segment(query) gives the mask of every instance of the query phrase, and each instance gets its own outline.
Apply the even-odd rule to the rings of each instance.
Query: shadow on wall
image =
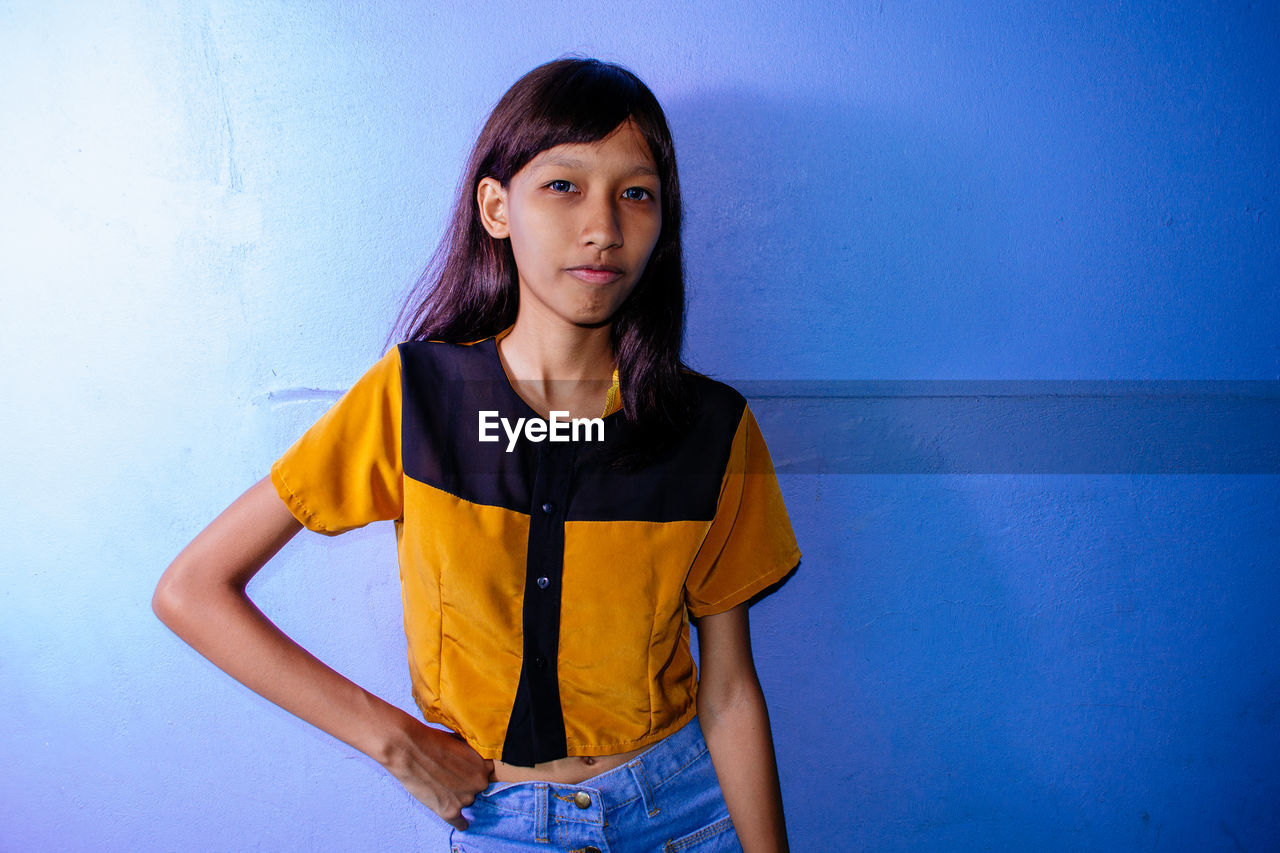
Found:
[[[973,312],[974,288],[992,288],[994,260],[1005,237],[999,197],[992,187],[974,186],[978,179],[966,153],[943,147],[955,137],[928,127],[904,127],[901,116],[878,115],[867,107],[809,102],[774,102],[728,93],[672,102],[668,111],[677,143],[686,213],[685,242],[690,298],[689,347],[705,364],[758,364],[757,335],[778,337],[777,350],[797,359],[780,378],[849,377],[844,367],[851,359],[873,365],[879,375],[895,375],[916,347],[909,337],[928,317],[966,317]],[[973,334],[1000,329],[1005,300],[986,305]],[[777,365],[761,365],[753,375],[776,374]],[[949,375],[948,365],[936,365],[936,375]]]

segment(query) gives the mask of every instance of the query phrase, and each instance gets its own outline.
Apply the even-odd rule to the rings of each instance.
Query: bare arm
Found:
[[[727,612],[704,617],[698,622],[701,665],[698,699],[699,718],[734,827],[746,853],[789,850],[768,712],[752,659],[747,604],[743,604]]]
[[[153,609],[163,622],[210,661],[264,697],[378,761],[418,799],[459,830],[468,825],[459,812],[488,784],[493,765],[461,740],[426,725],[335,672],[284,634],[249,599],[245,590],[252,577],[302,528],[275,493],[271,481],[265,477],[240,496],[182,551],[161,577],[153,598]]]

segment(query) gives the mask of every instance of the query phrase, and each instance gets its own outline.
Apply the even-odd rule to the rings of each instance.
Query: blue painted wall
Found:
[[[1280,846],[1280,479],[1268,433],[1280,401],[1280,13],[1274,3],[1130,4],[789,3],[785,16],[747,4],[521,4],[497,0],[479,18],[461,4],[136,3],[0,3],[0,287],[0,466],[0,681],[0,848],[7,850],[424,850],[441,837],[438,822],[374,764],[232,683],[168,633],[149,612],[150,590],[169,559],[376,358],[399,299],[435,244],[464,156],[490,105],[528,67],[573,50],[627,63],[653,86],[671,116],[688,203],[689,361],[729,382],[779,381],[770,433],[805,559],[795,578],[752,611],[759,665],[773,713],[793,846],[801,850],[1260,850]],[[388,525],[335,539],[301,535],[252,585],[254,598],[289,634],[362,684],[410,708],[391,531]],[[1131,465],[1116,432],[1150,395],[1114,380],[1255,380],[1217,397],[1261,446],[1228,466]],[[1062,380],[1093,380],[1088,441],[1103,463],[1066,467],[1023,438],[1059,422]],[[1187,425],[1167,412],[1156,433],[1195,453],[1206,385],[1193,386]],[[802,452],[828,423],[866,437],[867,446]],[[821,418],[787,430],[812,380],[827,382]],[[1026,380],[1032,406],[1012,409],[991,396],[988,380]],[[966,380],[941,397],[873,380]],[[963,470],[950,469],[944,435],[969,435]],[[972,461],[985,440],[1001,465]],[[1198,446],[1213,459],[1227,429]]]

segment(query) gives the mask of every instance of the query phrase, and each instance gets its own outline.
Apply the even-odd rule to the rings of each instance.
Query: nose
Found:
[[[619,247],[624,243],[617,210],[611,199],[601,198],[584,206],[584,218],[582,232],[583,243],[601,250]]]

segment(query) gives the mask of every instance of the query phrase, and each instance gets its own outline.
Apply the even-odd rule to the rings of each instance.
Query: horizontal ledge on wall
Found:
[[[1195,380],[1109,381],[1085,380],[887,380],[883,381],[730,381],[747,397],[767,439],[777,472],[786,474],[1280,474],[1280,382]]]
[[[1280,381],[1254,380],[747,380],[739,381],[725,380],[751,399],[834,399],[971,397],[1055,397],[1160,398],[1248,398],[1280,400]]]
[[[295,387],[275,390],[255,395],[250,400],[251,405],[259,407],[264,406],[268,407],[296,403],[325,403],[331,405],[343,395],[344,391],[327,389],[300,387]]]

